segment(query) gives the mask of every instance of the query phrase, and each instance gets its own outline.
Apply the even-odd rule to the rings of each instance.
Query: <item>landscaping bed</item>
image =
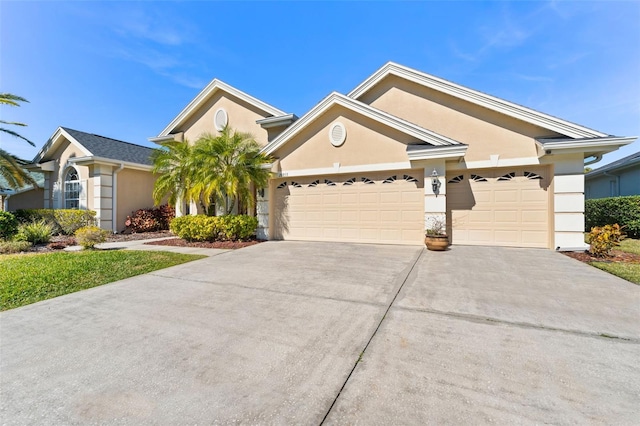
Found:
[[[564,252],[565,255],[573,258],[605,271],[636,284],[640,284],[640,240],[628,238],[622,241],[620,245],[617,249],[611,250],[609,256],[603,257],[598,257],[593,255],[587,251],[583,252]]]
[[[180,238],[173,238],[159,241],[152,241],[144,244],[148,245],[178,246],[183,247],[210,248],[217,249],[232,249],[230,250],[238,249],[254,245],[264,242],[263,240],[233,241],[198,242],[189,242]]]

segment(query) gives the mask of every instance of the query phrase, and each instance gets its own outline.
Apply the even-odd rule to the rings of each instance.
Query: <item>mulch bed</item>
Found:
[[[150,245],[178,246],[183,247],[209,248],[220,249],[238,249],[258,244],[264,241],[262,240],[236,241],[201,242],[189,242],[183,239],[177,238],[170,239],[145,243],[143,244]]]
[[[631,253],[628,253],[616,250],[612,250],[610,256],[604,257],[598,257],[591,255],[588,251],[580,252],[563,252],[565,255],[586,263],[594,262],[625,263],[640,263],[640,255]]]

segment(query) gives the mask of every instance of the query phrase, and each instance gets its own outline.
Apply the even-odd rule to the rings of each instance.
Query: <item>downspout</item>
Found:
[[[113,171],[112,186],[112,231],[115,235],[117,232],[117,220],[116,222],[117,216],[117,174],[124,168],[124,164],[122,162],[119,167]]]
[[[9,208],[8,201],[11,195],[12,194],[5,194],[3,198],[4,198],[3,203],[3,210],[8,212]]]
[[[612,197],[621,195],[620,194],[620,177],[619,175],[615,175],[605,171],[605,172],[602,173],[606,176],[613,177],[615,178],[616,185],[615,183],[616,190],[616,194],[615,195],[611,195]]]

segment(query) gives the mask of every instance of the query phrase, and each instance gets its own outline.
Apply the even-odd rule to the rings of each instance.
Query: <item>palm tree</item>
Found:
[[[250,134],[234,131],[227,126],[216,136],[206,133],[200,136],[194,147],[194,162],[196,166],[193,186],[191,195],[199,197],[208,207],[213,199],[217,203],[224,204],[227,214],[231,213],[236,201],[245,206],[250,206],[255,203],[254,188],[259,189],[268,186],[270,171],[262,166],[272,161],[268,156],[260,152],[260,146]]]
[[[155,183],[152,195],[156,205],[160,204],[165,197],[168,197],[168,203],[175,205],[176,201],[187,202],[191,201],[191,189],[194,172],[193,163],[193,147],[187,141],[181,142],[171,140],[158,143],[163,147],[154,151],[151,157],[153,164],[152,173],[160,175]]]
[[[28,184],[36,185],[35,180],[22,167],[16,158],[0,147],[0,176],[2,176],[10,188],[15,189]],[[35,146],[33,142],[14,131],[3,126],[5,125],[26,126],[26,124],[17,122],[11,122],[0,119],[0,132],[19,138],[29,143],[30,145]],[[7,93],[0,93],[0,104],[20,107],[19,102],[28,102],[27,100],[19,96]]]

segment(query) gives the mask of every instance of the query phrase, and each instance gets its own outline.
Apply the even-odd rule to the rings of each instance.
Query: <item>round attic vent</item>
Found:
[[[216,130],[221,131],[222,131],[227,124],[228,122],[228,117],[227,112],[223,109],[221,108],[216,111],[214,118],[214,122]]]
[[[339,122],[336,122],[330,127],[329,132],[329,137],[331,144],[337,147],[340,146],[345,142],[346,138],[346,130],[343,124]]]

